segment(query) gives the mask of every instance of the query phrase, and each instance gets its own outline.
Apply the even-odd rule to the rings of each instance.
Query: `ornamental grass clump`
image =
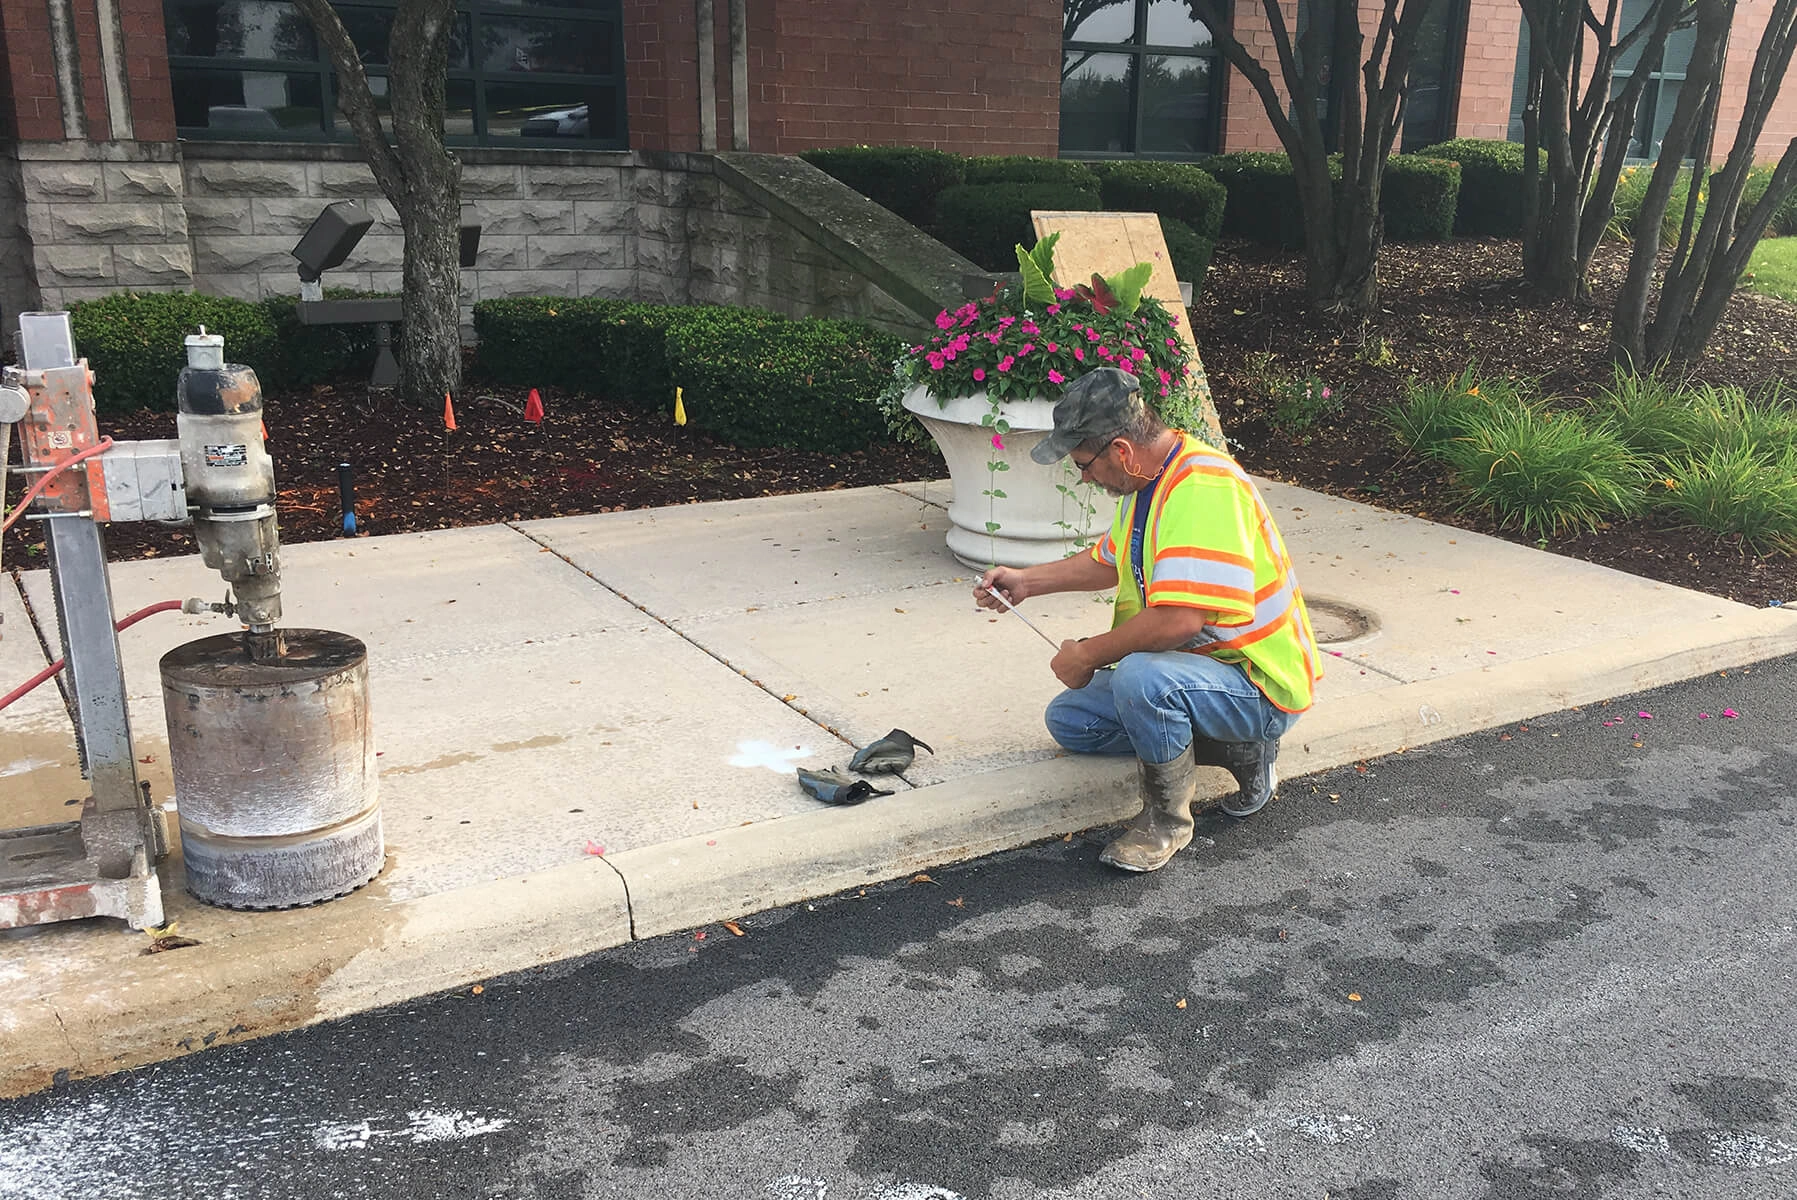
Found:
[[[1755,553],[1797,553],[1797,446],[1787,444],[1756,449],[1744,446],[1713,446],[1702,452],[1675,456],[1663,464],[1665,474],[1655,491],[1655,508],[1677,519],[1681,524],[1725,535],[1738,535]]]
[[[1475,418],[1494,411],[1523,405],[1514,384],[1505,379],[1481,379],[1476,363],[1466,367],[1458,376],[1433,385],[1412,379],[1405,384],[1403,399],[1381,411],[1400,445],[1420,458],[1440,461],[1449,442],[1462,433]]]
[[[1489,514],[1502,527],[1517,527],[1544,539],[1568,531],[1595,530],[1612,518],[1631,515],[1642,508],[1647,469],[1644,461],[1608,424],[1589,424],[1576,413],[1554,412],[1540,406],[1517,403],[1471,416],[1439,452],[1462,494],[1464,507]]]

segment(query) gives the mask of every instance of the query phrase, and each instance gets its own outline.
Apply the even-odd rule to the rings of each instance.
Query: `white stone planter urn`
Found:
[[[1079,483],[1079,472],[1065,459],[1049,467],[1034,463],[1029,453],[1052,428],[1053,401],[1045,399],[1011,400],[1001,404],[998,415],[1009,425],[1001,450],[993,445],[993,428],[981,421],[992,409],[985,391],[941,402],[919,384],[903,395],[902,406],[917,417],[933,437],[945,459],[953,486],[946,546],[961,563],[979,571],[993,565],[1025,567],[1060,559],[1098,541],[1111,524],[1116,502],[1098,487]],[[1005,462],[1007,469],[993,471],[988,463]],[[1003,497],[985,494],[996,489]]]

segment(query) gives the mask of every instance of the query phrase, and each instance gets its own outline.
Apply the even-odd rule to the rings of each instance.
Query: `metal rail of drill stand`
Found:
[[[0,929],[93,916],[121,917],[136,929],[163,923],[162,897],[154,863],[168,851],[166,827],[137,776],[101,527],[110,510],[95,458],[61,473],[40,495],[30,516],[44,521],[49,568],[66,667],[66,681],[82,770],[91,787],[78,821],[0,830]],[[21,340],[22,368],[7,368],[5,381],[13,392],[28,391],[33,400],[21,426],[22,455],[29,469],[44,470],[99,442],[86,361],[75,361],[65,314],[26,314],[63,317],[61,323],[44,322]]]

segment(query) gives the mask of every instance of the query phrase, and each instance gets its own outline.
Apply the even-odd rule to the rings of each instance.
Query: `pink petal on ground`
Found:
[[[1732,719],[1737,718],[1739,714],[1731,708],[1729,709],[1724,709],[1722,713],[1723,718]]]
[[[603,856],[605,853],[605,848],[601,845],[591,840],[587,840],[585,847],[585,852],[590,855],[597,856]]]
[[[1636,715],[1641,719],[1652,719],[1652,714],[1645,711],[1641,711]]]
[[[1460,594],[1460,589],[1449,589],[1451,594]]]
[[[1498,653],[1494,650],[1488,650],[1485,652],[1489,655],[1495,655]]]
[[[1700,712],[1697,719],[1701,720],[1710,719],[1710,714],[1706,712]]]

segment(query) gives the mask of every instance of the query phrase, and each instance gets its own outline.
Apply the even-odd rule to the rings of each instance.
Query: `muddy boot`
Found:
[[[1277,786],[1276,760],[1279,748],[1279,740],[1235,743],[1208,742],[1197,745],[1198,762],[1222,767],[1232,774],[1240,790],[1235,794],[1220,800],[1220,807],[1231,817],[1245,818],[1261,810],[1273,796]]]
[[[1160,868],[1192,840],[1194,827],[1191,812],[1196,782],[1196,763],[1188,750],[1166,764],[1138,763],[1140,786],[1145,806],[1124,833],[1104,847],[1099,861],[1126,871],[1147,872]]]

